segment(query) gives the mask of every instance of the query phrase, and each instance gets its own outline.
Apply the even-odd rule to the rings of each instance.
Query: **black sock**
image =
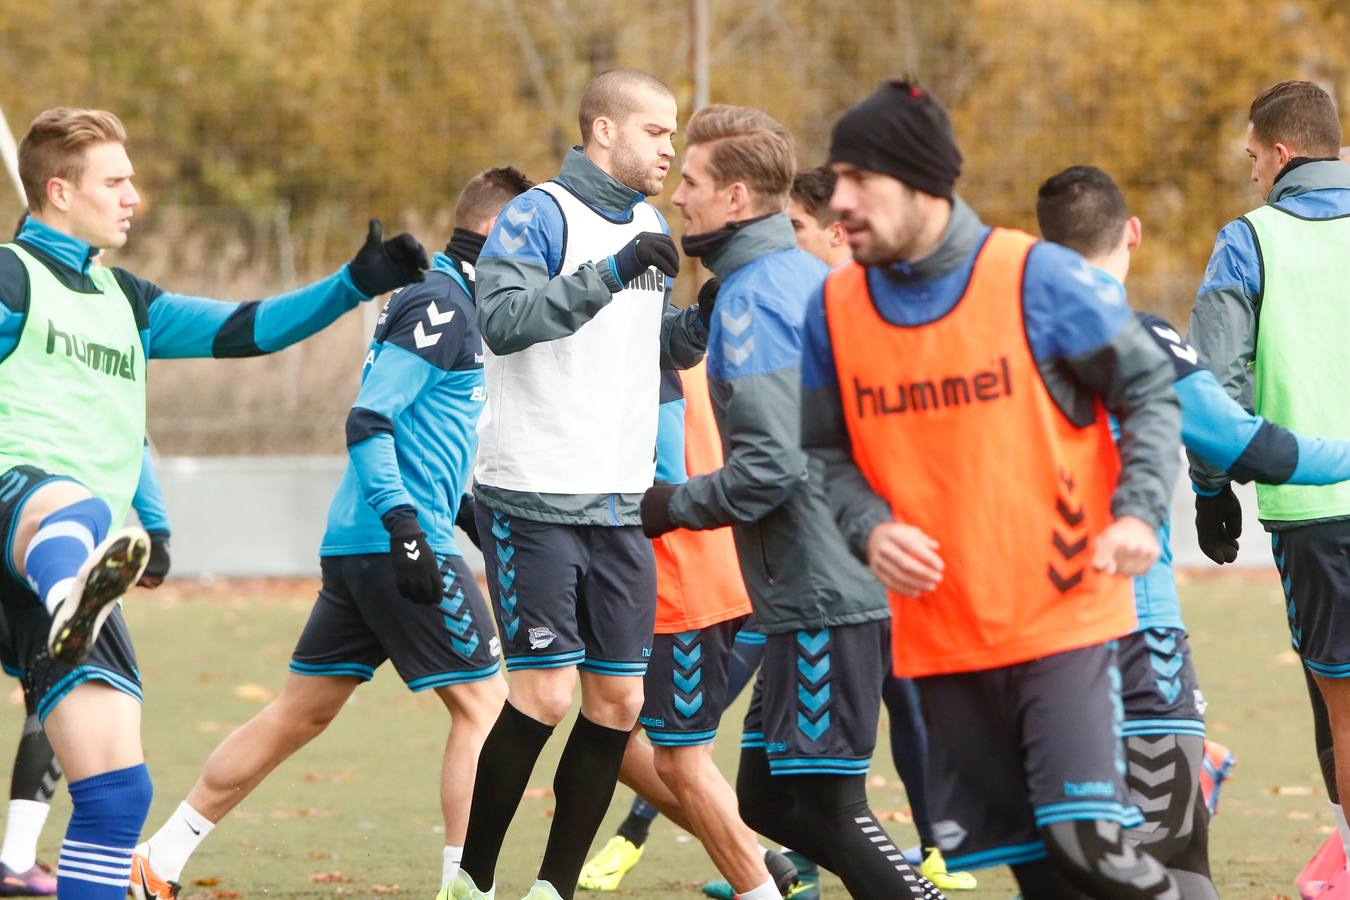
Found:
[[[911,680],[899,678],[888,672],[881,694],[888,713],[891,747],[894,763],[903,783],[921,845],[927,849],[937,845],[928,808],[925,785],[927,764],[926,729],[921,713],[918,691]]]
[[[33,715],[26,720],[17,751],[11,781],[11,799],[16,799],[50,803],[56,787],[62,775],[62,771],[37,716]]]
[[[546,725],[518,711],[508,701],[488,736],[481,751],[461,867],[484,893],[495,883],[495,870],[505,835],[519,805],[538,757],[553,730],[553,726]]]
[[[841,878],[852,897],[862,900],[890,900],[938,896],[904,860],[901,852],[887,834],[868,804],[865,787],[865,776],[800,775],[790,777],[798,782],[799,797],[808,821],[816,822],[827,846],[831,862],[819,861]]]
[[[659,810],[639,796],[635,796],[629,813],[617,830],[617,834],[626,839],[637,847],[641,847],[649,836],[651,824],[659,814]]]
[[[564,900],[572,898],[587,854],[612,799],[630,732],[601,726],[579,715],[560,758],[554,782],[555,812],[538,877],[552,885]]]

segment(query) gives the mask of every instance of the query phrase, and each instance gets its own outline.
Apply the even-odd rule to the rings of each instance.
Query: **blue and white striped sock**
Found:
[[[58,863],[58,897],[62,900],[122,900],[128,892],[133,850],[149,809],[152,788],[146,765],[139,765],[86,778],[69,785],[73,809]]]
[[[44,518],[26,550],[24,564],[28,583],[50,612],[66,596],[79,569],[107,534],[111,523],[111,511],[105,502],[96,498],[86,498],[56,511]]]

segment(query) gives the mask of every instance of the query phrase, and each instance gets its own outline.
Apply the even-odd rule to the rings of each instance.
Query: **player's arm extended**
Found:
[[[557,203],[541,191],[530,191],[515,198],[498,217],[476,264],[478,323],[485,344],[497,355],[511,354],[542,342],[559,339],[575,333],[611,301],[614,294],[623,289],[605,258],[582,264],[573,274],[559,275],[565,242],[564,223]]]
[[[1024,314],[1028,337],[1046,385],[1062,410],[1091,414],[1092,398],[1099,398],[1116,419],[1120,432],[1118,446],[1121,468],[1110,509],[1116,519],[1132,515],[1156,529],[1168,513],[1173,485],[1179,470],[1180,406],[1172,384],[1175,378],[1171,363],[1133,315],[1119,286],[1099,283],[1078,254],[1052,243],[1035,244],[1028,258],[1024,283]]]
[[[876,526],[894,519],[888,504],[873,489],[855,462],[844,416],[829,332],[825,317],[822,292],[816,296],[807,311],[802,359],[801,442],[810,458],[813,477],[819,477],[832,513],[852,553],[863,562],[868,561],[867,540]]]
[[[1188,451],[1214,468],[1227,471],[1237,482],[1255,481],[1270,484],[1295,484],[1324,485],[1350,479],[1350,441],[1332,440],[1298,434],[1245,410],[1223,390],[1211,372],[1199,368],[1175,384],[1182,408],[1183,441]]]
[[[113,270],[125,293],[147,309],[149,356],[163,359],[208,357],[223,358],[251,357],[275,352],[317,333],[368,297],[354,286],[347,265],[336,273],[300,289],[258,301],[229,302],[168,292],[121,269]]]
[[[140,475],[132,503],[141,525],[148,533],[168,536],[171,530],[166,508],[151,453],[151,449],[147,440],[143,447],[143,457]]]
[[[1251,382],[1249,365],[1255,351],[1258,301],[1262,289],[1260,264],[1252,228],[1242,219],[1227,224],[1218,234],[1194,306],[1190,322],[1189,340],[1226,393],[1246,409],[1251,409]],[[1231,477],[1224,469],[1211,465],[1201,456],[1189,452],[1191,478],[1199,490],[1207,494],[1218,493]]]
[[[807,478],[806,456],[800,445],[800,331],[791,323],[783,320],[772,306],[757,303],[752,294],[727,295],[724,291],[716,303],[736,318],[748,319],[745,328],[738,336],[725,332],[723,352],[710,358],[708,375],[711,393],[722,406],[721,429],[728,447],[723,468],[690,478],[671,498],[668,511],[675,526],[700,530],[759,520],[781,505]]]

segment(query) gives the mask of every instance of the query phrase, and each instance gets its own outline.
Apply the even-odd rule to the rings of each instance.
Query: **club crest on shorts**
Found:
[[[498,637],[494,636],[489,640],[489,652],[491,657],[495,659],[500,656],[500,641]]]
[[[538,627],[531,627],[528,632],[528,636],[530,644],[530,649],[535,650],[545,649],[556,639],[556,635],[549,629],[545,627],[540,626]]]

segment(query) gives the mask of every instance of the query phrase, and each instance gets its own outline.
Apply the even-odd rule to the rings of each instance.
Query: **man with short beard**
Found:
[[[460,875],[453,884],[454,898],[491,898],[501,845],[544,743],[569,710],[580,669],[581,711],[560,758],[554,784],[557,808],[531,900],[572,896],[585,856],[611,799],[629,734],[643,704],[642,680],[651,651],[656,603],[655,565],[651,544],[640,532],[639,500],[653,482],[661,368],[689,368],[704,355],[707,310],[672,311],[668,294],[680,260],[664,219],[644,198],[660,193],[674,155],[677,102],[665,84],[642,71],[616,68],[593,77],[581,99],[579,121],[583,144],[568,153],[559,176],[517,197],[501,214],[477,263],[479,322],[484,341],[487,403],[479,425],[480,442],[475,477],[476,515],[511,693],[483,748]]]
[[[856,262],[832,272],[807,314],[803,361],[803,442],[822,471],[833,511],[853,552],[890,592],[895,673],[916,679],[929,728],[929,788],[938,839],[952,868],[1010,865],[1026,898],[1177,898],[1177,884],[1156,860],[1129,844],[1123,831],[1138,821],[1123,780],[1120,680],[1114,640],[1134,629],[1136,617],[1127,577],[1144,574],[1160,554],[1155,532],[1168,508],[1180,431],[1171,363],[1134,318],[1119,292],[1101,290],[1081,256],[1014,230],[986,227],[954,191],[962,160],[945,110],[919,86],[892,80],[845,113],[833,128],[829,158],[838,179],[831,203],[847,230]],[[1120,425],[1119,450],[1113,443],[1108,411]]]

